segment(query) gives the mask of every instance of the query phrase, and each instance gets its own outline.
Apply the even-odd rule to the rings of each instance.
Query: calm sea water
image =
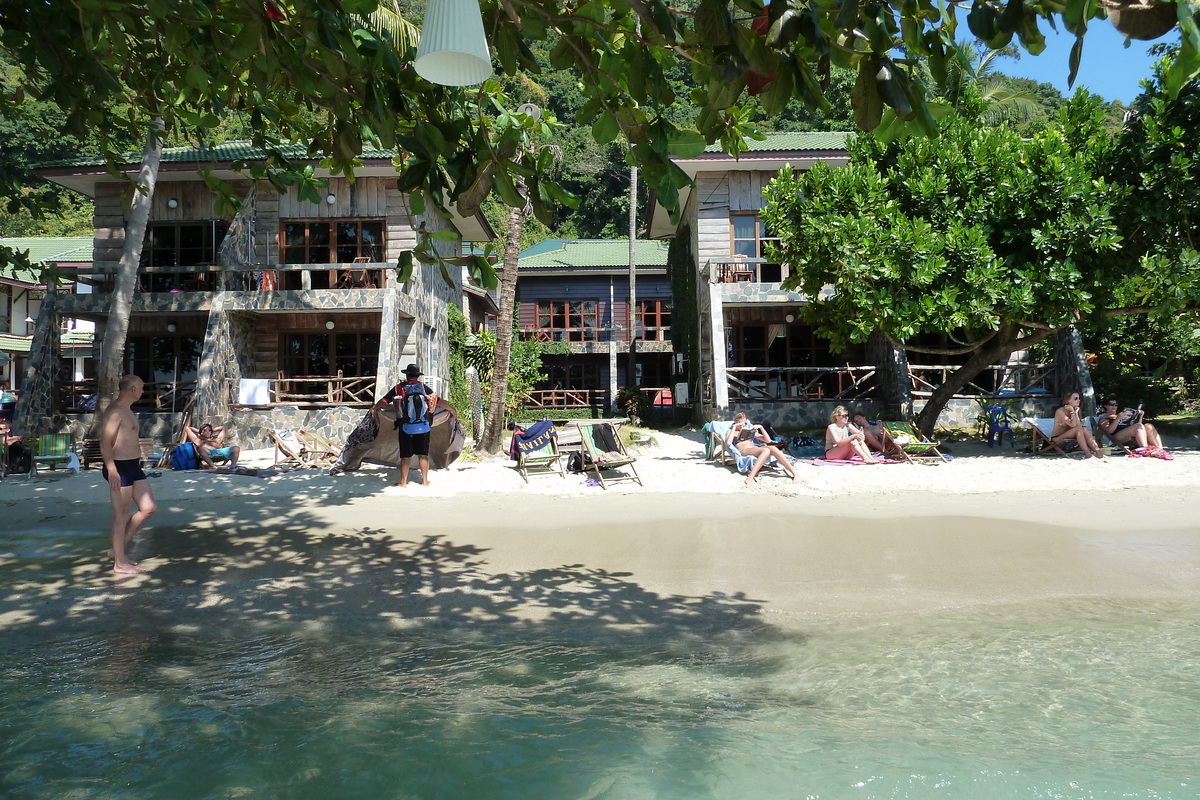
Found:
[[[178,536],[154,581],[109,595],[96,571],[95,535],[84,546],[69,534],[0,533],[0,797],[11,798],[516,798],[636,800],[823,798],[1200,798],[1200,608],[1194,602],[1074,600],[913,616],[819,621],[787,631],[767,623],[754,601],[721,595],[697,598],[658,596],[622,575],[576,567],[498,576],[477,569],[483,554],[433,539],[398,544],[343,536],[304,554],[285,533],[264,552],[208,560],[199,534]]]

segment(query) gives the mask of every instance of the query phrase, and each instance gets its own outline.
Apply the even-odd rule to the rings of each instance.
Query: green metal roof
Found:
[[[613,268],[629,268],[629,239],[594,240],[547,239],[522,251],[519,261],[519,269],[523,271]],[[651,240],[637,240],[635,254],[636,263],[640,267],[665,267],[667,262],[668,243]]]
[[[0,351],[28,353],[31,347],[32,336],[21,336],[10,334],[0,333]]]
[[[761,141],[748,139],[746,152],[828,150],[844,150],[852,133],[844,132],[787,132],[766,134],[766,139]],[[706,153],[723,153],[720,143],[716,143],[705,148]]]
[[[162,163],[197,163],[210,162],[217,163],[238,160],[264,160],[268,152],[245,141],[233,141],[207,147],[195,146],[164,148],[161,158]],[[100,158],[93,156],[39,163],[38,168],[59,167],[95,167],[104,166],[106,162]],[[305,145],[286,145],[277,148],[277,152],[290,159],[309,159]],[[367,159],[393,159],[397,151],[365,147],[360,158]],[[127,165],[140,163],[141,153],[127,153],[125,157]]]
[[[93,261],[93,238],[89,237],[48,237],[0,238],[0,245],[19,252],[29,251],[29,262],[36,267],[32,270],[13,270],[11,274],[2,277],[25,284],[38,285],[42,284],[40,266],[50,263],[89,262]]]

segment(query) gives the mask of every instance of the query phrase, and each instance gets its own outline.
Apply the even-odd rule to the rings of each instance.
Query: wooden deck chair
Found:
[[[1027,417],[1022,420],[1022,425],[1031,430],[1031,443],[1030,452],[1036,455],[1058,455],[1066,457],[1079,454],[1078,445],[1074,439],[1068,439],[1061,442],[1055,442],[1052,437],[1054,418],[1035,418]],[[1086,422],[1091,430],[1089,418]]]
[[[603,488],[607,488],[608,482],[635,481],[640,485],[644,485],[636,469],[635,463],[637,459],[629,454],[611,422],[598,422],[580,426],[584,457],[585,470],[592,470]]]
[[[517,450],[518,460],[518,470],[528,484],[530,472],[544,474],[552,474],[556,472],[565,480],[565,467],[563,463],[563,454],[558,450],[557,441],[557,431],[554,426],[550,426],[539,446],[533,449],[527,450],[519,446]]]
[[[951,460],[939,451],[940,441],[929,440],[916,431],[910,423],[901,421],[888,421],[880,420],[879,425],[887,437],[896,447],[900,455],[908,463],[936,463],[947,462]]]
[[[748,474],[756,460],[756,457],[741,453],[732,443],[726,445],[725,438],[733,421],[712,421],[704,426],[709,438],[706,444],[706,453],[710,461],[718,462],[723,466],[736,468],[739,473]],[[774,456],[770,456],[764,465],[763,470],[775,468],[782,471],[782,467]]]
[[[1096,439],[1103,446],[1108,445],[1112,451],[1121,450],[1127,455],[1133,455],[1133,449],[1129,442],[1122,443],[1117,440],[1103,428],[1099,424],[1099,416],[1092,416],[1087,418],[1086,423]],[[1131,439],[1130,441],[1136,442],[1136,440]]]
[[[272,467],[289,466],[304,468],[316,466],[310,462],[310,458],[301,441],[294,431],[289,429],[268,430],[268,436],[275,447],[275,460]]]
[[[28,477],[31,481],[35,477],[40,465],[46,465],[53,471],[61,465],[77,474],[80,468],[78,457],[73,451],[73,443],[71,433],[44,434],[37,438],[36,453],[33,458]]]
[[[332,443],[318,434],[311,433],[302,429],[296,432],[302,444],[307,466],[320,467],[329,467],[336,461],[340,453],[340,448],[336,448]]]

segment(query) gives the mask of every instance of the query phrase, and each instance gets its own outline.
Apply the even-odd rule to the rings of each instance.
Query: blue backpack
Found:
[[[173,470],[189,470],[198,469],[200,465],[199,459],[193,443],[188,442],[175,446],[172,450],[171,461]]]
[[[405,434],[420,434],[429,432],[431,427],[428,417],[427,387],[420,383],[410,383],[404,385],[404,396],[399,416],[402,422],[401,428]]]

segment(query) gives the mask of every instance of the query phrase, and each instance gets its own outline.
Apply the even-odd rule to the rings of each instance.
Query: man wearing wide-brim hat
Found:
[[[430,432],[432,411],[438,404],[437,395],[430,387],[419,380],[422,373],[416,363],[409,363],[403,372],[407,379],[390,389],[376,405],[376,410],[390,403],[395,405],[397,416],[396,424],[400,456],[401,479],[395,486],[403,487],[407,486],[412,456],[416,454],[422,478],[421,484],[428,486]]]

